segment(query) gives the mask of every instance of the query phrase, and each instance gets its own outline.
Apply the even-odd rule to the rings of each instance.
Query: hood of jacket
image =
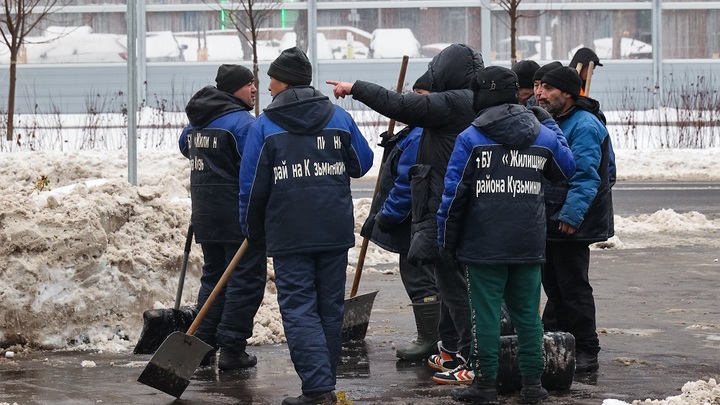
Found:
[[[277,94],[264,112],[270,119],[288,132],[300,134],[316,134],[322,131],[333,116],[335,107],[328,97],[310,86],[292,86]]]
[[[235,111],[251,110],[252,108],[239,99],[226,92],[219,90],[215,87],[209,85],[198,91],[190,100],[186,106],[185,111],[188,117],[190,124],[194,127],[204,127],[214,120],[219,117]]]
[[[540,131],[540,124],[532,112],[523,106],[516,104],[502,104],[481,110],[472,124],[485,135],[497,142],[513,149],[519,149],[531,146],[535,141]]]
[[[478,71],[484,67],[482,55],[468,46],[463,44],[452,44],[443,50],[431,60],[428,66],[432,92],[440,92],[448,90],[469,89]]]
[[[576,111],[581,110],[588,111],[594,115],[605,125],[607,121],[605,115],[600,109],[600,103],[596,100],[588,97],[580,96],[569,110],[557,117],[556,121],[560,122],[568,118],[573,115]]]

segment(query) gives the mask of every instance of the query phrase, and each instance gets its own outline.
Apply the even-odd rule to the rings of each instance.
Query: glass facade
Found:
[[[259,60],[273,60],[283,48],[295,45],[306,48],[308,43],[308,21],[313,21],[317,27],[316,41],[319,59],[397,58],[405,54],[418,58],[433,56],[447,44],[460,42],[480,49],[484,34],[489,33],[491,54],[484,58],[496,61],[510,61],[511,55],[510,41],[512,21],[507,10],[495,0],[410,0],[406,1],[372,0],[357,1],[317,0],[315,19],[308,19],[308,3],[291,0],[266,0],[262,2],[254,1]],[[553,1],[520,0],[516,21],[516,59],[568,60],[577,47],[586,46],[595,49],[601,59],[652,59],[652,9],[649,1],[608,0],[601,2],[565,0],[560,4]],[[234,61],[251,59],[250,32],[244,28],[249,24],[249,14],[242,8],[248,1],[214,0],[145,0],[145,22],[148,61]],[[127,31],[126,2],[121,0],[77,0],[40,23],[26,42],[22,63],[123,62]],[[662,59],[720,59],[720,1],[668,1],[662,3]],[[0,63],[9,64],[9,52],[0,45]],[[490,28],[482,26],[482,21],[489,21]],[[489,13],[490,18],[483,20],[483,13]]]

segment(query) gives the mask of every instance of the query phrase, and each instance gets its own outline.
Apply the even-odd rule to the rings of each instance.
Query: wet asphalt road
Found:
[[[600,373],[577,376],[569,392],[552,392],[547,404],[601,404],[604,398],[615,398],[630,402],[634,399],[661,398],[677,394],[685,382],[720,377],[720,312],[716,302],[720,264],[717,259],[720,254],[716,244],[661,248],[598,250],[592,252],[591,277],[595,287],[601,345]],[[199,369],[180,400],[136,382],[150,356],[146,355],[64,352],[39,352],[17,355],[12,362],[0,361],[0,403],[43,404],[279,404],[286,395],[299,395],[300,383],[292,367],[285,344],[249,348],[260,359],[257,367],[249,370],[220,373],[212,369]],[[411,339],[414,326],[410,309],[398,275],[363,274],[360,293],[379,289],[365,345],[347,350],[339,369],[338,389],[356,404],[452,404],[449,394],[451,387],[435,385],[430,380],[432,373],[424,364],[397,362],[394,353],[395,346]],[[503,396],[503,404],[517,404],[517,396]],[[96,367],[81,367],[84,360],[94,361]]]
[[[720,218],[720,183],[716,182],[618,182],[613,188],[613,197],[615,214],[625,217],[633,215],[650,214],[662,209],[672,209],[680,213],[695,211],[701,212],[710,219]],[[352,186],[353,196],[357,198],[372,198],[375,183],[373,179],[363,179],[353,180]]]

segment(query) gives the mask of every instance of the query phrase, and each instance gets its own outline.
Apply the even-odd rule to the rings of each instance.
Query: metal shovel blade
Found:
[[[342,339],[343,343],[364,340],[367,330],[374,301],[378,291],[371,292],[346,299],[344,303],[344,316],[342,330]]]
[[[190,383],[191,378],[205,355],[213,348],[196,337],[180,332],[172,332],[165,340],[152,357],[137,381],[173,396],[179,398]]]

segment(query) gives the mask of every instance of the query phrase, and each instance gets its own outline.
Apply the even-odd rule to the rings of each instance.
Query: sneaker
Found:
[[[442,345],[438,342],[439,353],[431,355],[428,359],[428,365],[430,368],[444,372],[452,370],[461,364],[457,357],[457,352],[453,352],[449,351],[442,347]]]
[[[461,385],[468,385],[472,383],[476,373],[466,364],[462,364],[454,369],[444,372],[436,372],[432,378],[435,383],[446,385],[444,384]]]
[[[522,387],[520,395],[522,405],[523,404],[537,404],[548,398],[548,393],[546,389],[542,387],[541,378],[537,377],[522,377]]]
[[[337,397],[333,391],[329,391],[329,392],[307,395],[304,394],[297,397],[287,397],[283,400],[282,405],[335,405],[337,401]]]
[[[249,354],[244,351],[238,352],[224,348],[220,352],[218,363],[218,368],[221,370],[231,370],[243,368],[249,368],[254,366],[257,364],[257,360],[256,356]]]
[[[466,402],[474,404],[485,405],[498,404],[496,380],[487,380],[483,378],[476,378],[468,388],[457,388],[452,390],[451,393],[452,398],[457,401]]]
[[[586,352],[577,352],[576,356],[575,369],[575,373],[590,373],[595,372],[599,370],[599,366],[598,359],[597,355],[593,355]]]

